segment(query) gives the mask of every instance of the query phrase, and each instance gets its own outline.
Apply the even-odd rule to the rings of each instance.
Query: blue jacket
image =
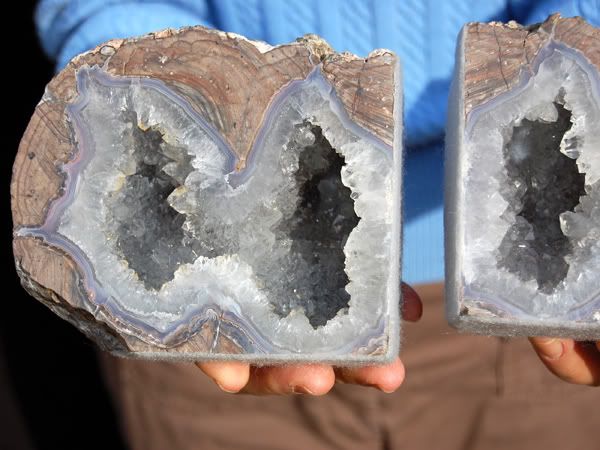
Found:
[[[600,26],[600,0],[487,0],[483,1],[461,0],[222,0],[41,0],[36,13],[36,23],[42,44],[48,55],[57,61],[57,69],[62,68],[73,56],[109,39],[137,35],[164,28],[199,24],[237,33],[274,44],[289,42],[306,33],[315,33],[323,37],[338,51],[346,50],[363,56],[376,48],[388,48],[398,53],[402,60],[404,77],[406,143],[408,148],[405,176],[404,280],[415,283],[443,280],[443,209],[442,168],[443,134],[449,85],[454,60],[455,40],[462,25],[468,21],[513,20],[526,24],[542,21],[551,13],[560,12],[565,16],[582,16],[595,26]]]

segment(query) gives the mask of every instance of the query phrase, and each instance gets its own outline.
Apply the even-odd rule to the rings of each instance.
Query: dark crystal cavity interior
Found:
[[[359,222],[350,189],[342,183],[341,176],[344,159],[329,143],[318,126],[306,122],[296,126],[285,150],[298,157],[296,170],[290,175],[295,182],[283,187],[279,196],[274,203],[266,207],[280,209],[283,217],[269,230],[275,235],[274,247],[252,267],[257,283],[271,301],[274,312],[283,317],[295,310],[301,310],[314,328],[324,325],[340,311],[348,308],[350,297],[345,288],[349,281],[345,268],[344,247],[350,233]],[[158,290],[174,277],[174,273],[182,264],[191,263],[200,255],[212,258],[220,255],[237,253],[239,245],[231,240],[228,228],[235,225],[226,224],[213,217],[209,220],[210,210],[202,211],[202,206],[190,217],[181,214],[169,204],[168,197],[176,189],[185,184],[185,179],[192,170],[191,158],[184,149],[168,143],[158,128],[139,128],[135,111],[130,111],[126,120],[133,125],[121,141],[131,146],[136,166],[135,173],[127,176],[121,189],[110,194],[107,201],[111,214],[109,229],[115,238],[115,248],[148,289]],[[191,235],[183,225],[188,218],[199,235]],[[251,214],[245,220],[255,220]],[[249,192],[239,195],[253,195]]]
[[[154,128],[142,129],[138,126],[136,115],[133,111],[127,119],[132,125],[130,134],[123,136],[123,142],[133,146],[133,155],[136,165],[135,173],[127,176],[123,187],[108,198],[116,239],[116,248],[148,289],[158,290],[163,284],[173,279],[174,273],[181,264],[193,262],[196,256],[191,246],[181,245],[185,235],[182,226],[186,218],[170,206],[167,200],[168,196],[178,187],[184,184],[185,179],[192,169],[190,156],[182,149],[165,142],[160,131]]]
[[[300,135],[308,130],[314,135],[314,143],[299,148],[299,164],[295,176],[299,189],[299,197],[294,214],[280,222],[277,227],[276,234],[285,235],[291,240],[291,250],[287,263],[281,267],[288,275],[292,274],[288,287],[289,294],[285,300],[273,305],[276,313],[284,317],[293,309],[302,308],[314,328],[324,325],[341,310],[348,307],[350,296],[345,288],[349,281],[345,268],[345,257],[343,249],[350,232],[360,221],[354,210],[354,201],[351,195],[351,190],[342,183],[341,174],[344,159],[330,144],[324,136],[320,127],[305,123],[295,128]],[[288,145],[293,146],[297,145],[293,136]]]
[[[560,152],[560,144],[564,135],[571,127],[571,112],[564,107],[558,99],[553,103],[559,115],[555,122],[533,121],[524,118],[519,125],[513,128],[512,133],[504,148],[506,171],[512,187],[517,188],[517,199],[513,191],[504,195],[511,205],[518,204],[520,208],[515,218],[515,222],[507,232],[499,248],[498,267],[504,268],[517,275],[524,281],[536,280],[540,292],[551,294],[568,273],[569,266],[565,258],[572,250],[572,245],[560,228],[560,216],[563,212],[572,211],[579,204],[581,196],[585,195],[585,174],[579,173],[576,161]]]

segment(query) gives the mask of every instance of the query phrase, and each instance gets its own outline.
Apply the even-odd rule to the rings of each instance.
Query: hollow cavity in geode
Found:
[[[108,213],[115,239],[115,249],[148,289],[158,290],[164,283],[173,279],[174,273],[181,264],[194,262],[198,254],[205,254],[196,241],[193,245],[186,244],[182,227],[186,217],[174,209],[168,202],[169,195],[177,188],[183,185],[187,176],[192,170],[190,163],[191,159],[184,149],[168,144],[163,140],[161,132],[154,128],[144,130],[139,127],[136,113],[132,111],[127,121],[130,125],[135,172],[126,176],[121,189],[111,192],[106,201]]]
[[[276,278],[265,272],[259,275],[262,288],[269,297],[281,301],[272,303],[273,310],[282,318],[295,309],[301,309],[314,327],[323,325],[348,305],[350,297],[345,288],[349,281],[344,265],[345,257],[343,249],[349,234],[359,221],[355,213],[350,189],[341,182],[341,170],[345,162],[323,135],[321,127],[305,122],[297,126],[287,146],[287,151],[298,154],[298,169],[293,173],[297,188],[296,208],[294,213],[272,226],[276,241],[291,241],[289,253],[281,263],[280,272]],[[175,272],[182,264],[191,263],[199,256],[212,258],[225,254],[227,243],[220,239],[218,227],[200,228],[194,238],[184,232],[185,215],[180,213],[169,204],[168,197],[176,189],[184,185],[187,177],[192,170],[190,157],[184,149],[164,142],[161,132],[154,128],[141,129],[135,111],[129,111],[123,115],[131,126],[126,129],[133,149],[135,173],[127,175],[120,190],[111,192],[107,199],[109,222],[113,222],[112,231],[116,237],[115,249],[148,289],[158,290],[168,281],[172,280]],[[288,202],[292,200],[286,192],[277,202]]]
[[[263,281],[274,298],[287,298],[284,302],[274,304],[274,309],[281,317],[298,307],[302,308],[313,326],[323,325],[341,310],[347,308],[350,297],[345,287],[349,281],[344,265],[345,257],[343,249],[350,233],[356,226],[359,220],[354,211],[354,203],[350,189],[342,183],[341,170],[344,164],[344,157],[338,154],[323,135],[321,128],[306,122],[297,127],[288,145],[297,147],[299,156],[298,167],[294,176],[299,187],[297,207],[293,214],[277,225],[275,232],[278,239],[292,239],[288,267],[282,266],[282,277],[291,272],[298,276],[288,285],[279,290],[278,285],[270,285],[267,278]],[[293,296],[287,296],[284,291],[292,292]]]
[[[560,146],[565,134],[571,127],[571,113],[559,102],[553,102],[550,108],[556,108],[556,120],[552,121],[524,119],[512,129],[512,134],[504,149],[504,155],[508,179],[513,185],[518,193],[516,197],[522,206],[515,218],[515,223],[510,227],[500,245],[498,266],[516,274],[523,281],[536,280],[540,291],[546,293],[551,293],[566,276],[569,268],[566,257],[572,253],[573,245],[561,228],[560,215],[567,211],[573,211],[580,202],[580,197],[585,195],[585,174],[580,173],[577,167],[576,160],[561,153]],[[515,201],[512,196],[506,200]]]
[[[69,252],[83,271],[91,295],[89,309],[111,311],[103,318],[116,328],[152,344],[168,347],[182,343],[204,323],[219,317],[219,332],[236,342],[245,352],[279,354],[303,352],[326,354],[356,350],[367,354],[387,339],[388,305],[395,305],[397,295],[399,244],[397,237],[397,166],[390,148],[349,120],[332,90],[317,68],[307,79],[291,82],[273,101],[242,172],[235,171],[237,157],[220,135],[184,101],[158,80],[110,76],[98,68],[80,68],[77,74],[79,98],[68,110],[78,144],[78,157],[64,168],[67,174],[66,193],[41,229],[28,231]]]

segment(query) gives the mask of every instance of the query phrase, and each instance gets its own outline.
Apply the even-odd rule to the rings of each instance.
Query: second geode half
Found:
[[[233,35],[196,27],[175,31],[167,31],[132,40],[110,42],[74,59],[49,85],[25,135],[16,160],[12,187],[15,261],[24,285],[32,294],[106,348],[116,353],[152,358],[286,360],[348,362],[385,361],[397,354],[399,334],[401,111],[398,59],[388,51],[376,51],[366,59],[335,53],[316,36],[274,48]]]
[[[562,336],[583,339],[600,338],[600,95],[600,32],[580,18],[563,18],[554,14],[546,22],[527,28],[513,23],[467,24],[459,38],[456,75],[448,131],[447,159],[446,220],[447,304],[449,321],[459,328],[489,334]]]

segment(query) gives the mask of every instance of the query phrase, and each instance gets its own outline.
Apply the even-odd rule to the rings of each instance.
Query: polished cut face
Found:
[[[472,110],[467,119],[465,137],[465,177],[464,256],[463,274],[465,289],[470,298],[480,300],[469,305],[505,318],[579,323],[600,324],[600,286],[598,279],[600,256],[600,84],[597,71],[579,51],[551,40],[539,53],[531,64],[531,71],[522,71],[520,85]]]
[[[62,167],[66,179],[62,197],[55,201],[43,227],[23,229],[20,234],[37,236],[69,253],[80,268],[87,293],[86,309],[99,314],[113,329],[165,350],[185,343],[208,323],[216,323],[214,334],[225,336],[233,345],[228,352],[251,358],[285,359],[290,355],[315,359],[390,358],[396,349],[399,274],[399,157],[387,144],[351,121],[318,65],[306,79],[292,81],[279,92],[269,107],[246,161],[241,162],[217,129],[160,79],[111,75],[98,66],[77,69],[77,97],[66,109],[77,142],[73,158]],[[208,347],[199,357],[218,351]]]

